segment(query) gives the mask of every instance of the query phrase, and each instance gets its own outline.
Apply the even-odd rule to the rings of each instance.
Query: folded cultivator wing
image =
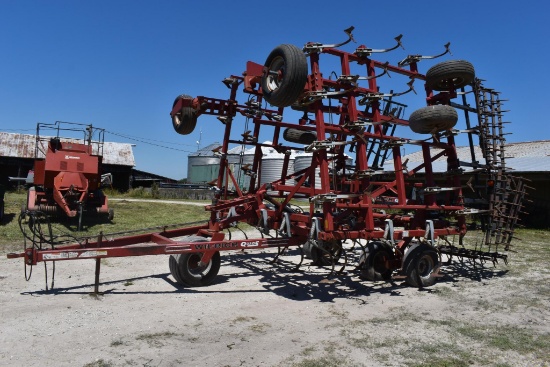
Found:
[[[376,50],[362,45],[350,53],[340,48],[353,40],[352,28],[346,30],[347,40],[339,44],[308,43],[301,49],[287,43],[274,48],[263,65],[248,61],[243,75],[233,75],[222,81],[230,91],[227,99],[181,95],[175,99],[171,113],[173,128],[180,134],[191,134],[200,115],[216,115],[224,128],[223,144],[214,151],[221,157],[218,177],[210,183],[216,192],[215,199],[206,208],[211,214],[208,224],[112,240],[60,247],[53,250],[27,249],[24,255],[27,264],[56,259],[170,254],[170,270],[177,282],[190,286],[207,285],[213,281],[220,267],[220,251],[277,247],[280,255],[291,248],[299,248],[303,256],[320,266],[350,265],[369,281],[401,278],[416,287],[430,286],[436,281],[443,254],[449,259],[456,256],[493,261],[506,258],[524,195],[525,185],[506,171],[502,112],[498,93],[483,86],[470,63],[463,60],[448,60],[432,65],[424,75],[419,70],[420,61],[440,57],[449,53],[449,43],[440,56],[411,55],[395,65],[373,59],[373,54],[391,52],[401,46],[401,35],[395,38],[396,44],[392,48]],[[233,172],[226,155],[232,144],[255,150],[253,162],[241,162]],[[406,105],[399,98],[416,90],[424,90],[426,105],[404,118]],[[285,156],[275,179],[266,181],[267,149]],[[401,90],[381,92],[386,73],[403,81]],[[241,223],[252,226],[244,240],[231,240],[230,229]],[[463,135],[470,146],[471,159],[465,160],[457,155],[457,140]],[[485,235],[474,244],[468,245],[465,236],[468,229],[480,227]],[[405,146],[408,151],[420,151],[421,163],[413,167],[402,155]],[[340,68],[337,72],[321,71],[325,58]],[[307,164],[299,166],[292,161],[296,151],[307,157]],[[482,158],[475,155],[475,145],[481,146]],[[270,136],[271,142],[261,142],[260,136]],[[245,94],[244,103],[237,101],[240,93]],[[148,245],[132,246],[144,242]]]

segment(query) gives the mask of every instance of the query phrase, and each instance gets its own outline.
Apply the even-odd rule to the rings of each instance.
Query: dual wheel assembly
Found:
[[[197,287],[210,285],[218,274],[221,264],[221,254],[216,250],[208,262],[202,262],[204,254],[199,252],[170,255],[169,266],[172,277],[181,285],[192,287]],[[441,265],[440,256],[437,250],[428,244],[424,243],[417,243],[408,248],[403,259],[402,266],[402,273],[409,285],[420,288],[432,286],[436,282],[439,269]],[[372,241],[367,244],[359,261],[359,268],[363,277],[371,281],[389,281],[394,271],[390,265],[395,263],[395,255],[391,246],[381,241]],[[320,266],[332,266],[339,261],[343,251],[337,242],[324,242],[318,243],[305,243],[304,248],[305,255],[312,259],[312,264]],[[205,242],[209,239],[198,236],[187,236],[185,242]]]
[[[434,247],[426,243],[415,243],[406,250],[402,263],[401,273],[405,278],[406,283],[414,287],[422,288],[431,286],[436,282],[439,269],[441,265],[440,254]],[[396,257],[392,248],[389,244],[381,241],[372,241],[367,244],[364,252],[359,261],[360,269],[363,277],[368,280],[373,281],[389,281],[392,277],[394,270],[391,265],[395,263]]]

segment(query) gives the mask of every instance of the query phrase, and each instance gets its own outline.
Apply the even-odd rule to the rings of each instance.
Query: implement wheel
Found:
[[[190,134],[194,129],[196,125],[197,121],[196,111],[193,107],[187,106],[183,106],[179,111],[172,116],[172,121],[174,130],[179,134],[184,135]],[[188,95],[182,94],[176,98],[173,104],[173,108],[177,104],[179,100],[186,100],[191,101],[194,99]]]
[[[308,70],[306,55],[300,49],[293,45],[287,44],[282,44],[275,48],[270,54],[264,64],[267,70],[262,77],[261,81],[261,85],[264,97],[267,102],[274,106],[281,107],[289,106],[294,103],[303,91],[307,80]]]
[[[409,118],[409,126],[413,132],[421,134],[431,134],[450,129],[455,126],[458,120],[458,115],[456,111],[453,107],[446,105],[434,105],[424,107],[417,110],[412,113]]]
[[[221,256],[217,250],[207,264],[201,264],[200,262],[203,256],[203,253],[189,253],[173,255],[170,256],[169,263],[170,271],[177,283],[193,287],[205,286],[211,284],[217,275],[219,271],[221,263]],[[183,241],[194,242],[206,242],[208,239],[197,236],[190,236]]]
[[[367,244],[365,251],[360,260],[360,265],[361,271],[365,279],[372,281],[389,280],[391,277],[393,270],[387,267],[388,261],[393,260],[395,256],[391,247],[383,242],[378,241],[374,241]]]
[[[403,264],[403,269],[406,276],[406,282],[413,287],[428,287],[434,285],[437,279],[436,275],[441,265],[438,252],[432,247],[426,244],[421,244],[411,249],[406,255]]]
[[[310,240],[303,246],[306,256],[311,258],[314,265],[321,266],[330,266],[338,262],[342,254],[342,246],[340,241],[320,241]]]
[[[297,143],[297,144],[308,145],[312,144],[313,142],[317,140],[317,135],[315,131],[306,131],[293,128],[286,128],[283,133],[283,138],[287,141]]]
[[[475,73],[473,65],[469,62],[464,60],[449,60],[437,64],[430,68],[426,74],[426,85],[428,89],[439,91],[455,90],[464,86],[472,83],[475,77]]]

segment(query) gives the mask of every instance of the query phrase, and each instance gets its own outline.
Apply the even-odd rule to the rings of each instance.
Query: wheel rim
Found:
[[[435,266],[434,259],[428,254],[424,254],[418,259],[417,266],[417,271],[419,275],[419,276],[424,277],[428,276],[432,273]]]
[[[271,92],[279,88],[281,83],[283,79],[285,64],[283,57],[277,57],[273,59],[270,65],[268,72],[269,73],[266,79],[267,82],[266,85]]]
[[[447,80],[441,81],[439,86],[440,88],[444,88],[446,89],[450,87],[451,85],[455,87],[464,84],[465,79],[462,77],[455,77]]]
[[[187,267],[189,274],[197,278],[200,278],[208,274],[212,266],[212,262],[210,260],[206,265],[201,265],[200,262],[202,258],[202,253],[201,255],[197,254],[194,254],[188,258],[187,263]]]
[[[388,270],[386,266],[386,261],[388,257],[388,254],[384,251],[378,251],[374,256],[372,265],[375,272],[379,273],[383,273],[387,270]]]

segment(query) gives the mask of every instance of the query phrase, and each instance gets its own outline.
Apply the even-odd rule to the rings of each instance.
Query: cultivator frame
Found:
[[[345,254],[344,242],[351,242],[361,251],[355,268],[368,280],[405,279],[411,286],[431,286],[438,277],[442,254],[495,262],[506,257],[514,231],[526,188],[521,179],[509,175],[505,167],[502,113],[497,93],[483,87],[469,62],[452,60],[435,65],[424,75],[418,71],[419,61],[449,54],[449,43],[442,54],[435,56],[410,55],[396,65],[371,59],[372,54],[389,52],[401,47],[401,35],[395,38],[396,46],[377,50],[361,45],[352,53],[338,48],[353,41],[352,28],[345,30],[348,40],[338,44],[307,43],[302,50],[290,45],[281,45],[274,49],[263,65],[249,61],[243,75],[233,75],[223,80],[230,92],[227,99],[181,95],[174,101],[171,115],[174,128],[180,135],[192,132],[200,115],[216,115],[224,127],[223,144],[214,151],[221,157],[218,177],[210,183],[216,193],[211,205],[206,206],[211,218],[202,225],[109,239],[101,234],[96,240],[44,249],[45,237],[21,254],[11,254],[7,257],[24,257],[28,266],[44,261],[96,258],[96,292],[100,258],[170,254],[170,270],[176,281],[189,286],[203,286],[212,282],[220,266],[219,251],[279,248],[278,256],[290,248],[299,247],[302,257],[310,257],[315,265],[333,267]],[[261,185],[262,148],[268,147],[285,154],[280,179]],[[426,107],[414,112],[408,120],[403,118],[405,105],[395,99],[418,88],[419,82],[425,82]],[[233,173],[226,159],[230,144],[255,148],[254,162]],[[402,91],[381,93],[378,79],[388,73],[407,78]],[[296,172],[289,170],[291,151],[310,152],[312,157],[312,166]],[[321,74],[321,56],[337,57],[342,74],[334,80]],[[408,167],[401,154],[403,145],[420,147],[424,161],[418,167]],[[457,156],[455,136],[467,133],[472,155],[471,163],[460,161]],[[481,242],[469,247],[462,242],[468,229],[480,221],[485,234]],[[256,229],[240,240],[231,240],[230,229],[244,222]],[[414,139],[395,136],[397,127],[408,127],[425,136]],[[486,163],[480,163],[473,154],[474,135],[478,135]],[[434,172],[434,161],[446,156],[447,168],[443,175]],[[458,118],[456,110],[463,111],[466,127],[461,130],[454,128]],[[241,188],[238,183],[240,174],[250,177],[247,187]],[[236,101],[240,89],[249,96],[245,104]],[[259,143],[266,130],[271,134],[271,143]],[[307,208],[298,207],[293,199],[307,199]],[[236,117],[245,117],[245,125],[236,127]],[[346,150],[355,154],[355,162],[350,165]],[[459,239],[458,247],[447,239],[456,235]],[[287,115],[298,115],[297,122],[288,122]],[[364,75],[353,74],[352,69],[364,69]],[[460,178],[470,174],[472,179],[465,184]],[[472,126],[471,115],[477,115],[477,126]],[[474,192],[469,199],[464,190]],[[473,94],[475,102],[466,101]]]

